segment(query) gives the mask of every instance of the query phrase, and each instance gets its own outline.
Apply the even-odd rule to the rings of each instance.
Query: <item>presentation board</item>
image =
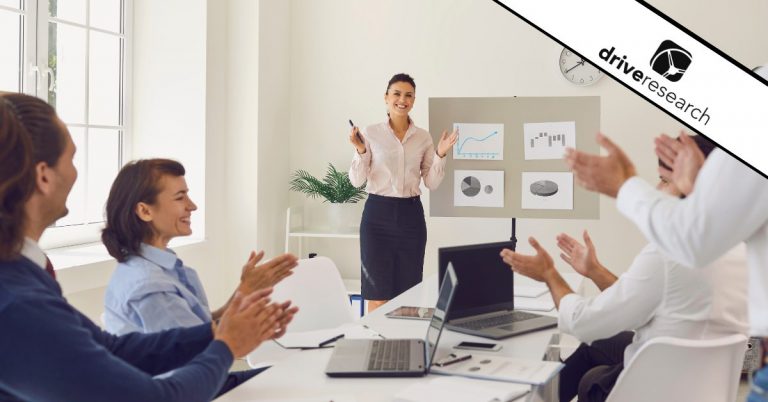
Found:
[[[483,98],[429,98],[429,130],[437,145],[442,131],[458,128],[459,138],[452,151],[448,153],[444,180],[438,189],[430,192],[430,217],[475,217],[589,219],[599,219],[599,194],[587,191],[577,185],[563,158],[565,148],[570,147],[598,154],[599,149],[593,138],[600,128],[600,98],[595,96],[583,97],[505,97]]]

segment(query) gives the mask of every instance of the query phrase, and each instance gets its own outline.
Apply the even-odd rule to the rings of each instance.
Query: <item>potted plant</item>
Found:
[[[365,183],[359,187],[353,186],[349,179],[348,173],[344,171],[339,171],[329,162],[325,176],[321,179],[315,177],[306,171],[301,169],[294,172],[289,183],[290,185],[290,190],[302,193],[311,198],[320,198],[324,203],[330,203],[328,212],[330,225],[338,230],[350,226],[350,218],[345,218],[344,204],[353,204],[365,198],[366,193],[364,189]]]

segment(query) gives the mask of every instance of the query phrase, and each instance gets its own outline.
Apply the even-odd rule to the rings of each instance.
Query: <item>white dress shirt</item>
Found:
[[[422,177],[426,187],[431,190],[437,189],[443,178],[446,158],[440,158],[436,153],[431,135],[425,130],[415,126],[412,121],[402,141],[398,140],[388,121],[367,127],[363,131],[366,150],[364,154],[355,153],[349,173],[350,182],[357,187],[367,181],[366,190],[369,194],[403,198],[422,195],[419,187]]]
[[[617,200],[619,210],[636,224],[646,237],[668,256],[688,267],[702,267],[739,243],[746,242],[749,271],[749,310],[751,333],[760,336],[768,336],[768,181],[758,174],[721,150],[716,149],[707,159],[697,178],[693,193],[685,199],[675,199],[664,195],[639,178],[631,178],[620,189]]]
[[[33,240],[29,238],[25,237],[24,239],[24,243],[20,252],[22,256],[28,259],[37,265],[44,270],[45,270],[47,263],[47,257],[44,252],[40,247],[38,243]]]
[[[661,336],[670,336],[689,339],[710,339],[738,333],[747,334],[749,328],[747,318],[746,282],[747,272],[744,246],[736,247],[727,254],[707,267],[695,270],[684,267],[661,254],[655,246],[649,244],[636,257],[626,273],[622,274],[615,283],[596,297],[589,299],[573,293],[562,298],[559,306],[559,327],[562,331],[576,336],[580,341],[590,343],[595,340],[606,338],[627,330],[635,330],[634,342],[625,349],[624,360],[627,364],[640,347],[649,340]]]

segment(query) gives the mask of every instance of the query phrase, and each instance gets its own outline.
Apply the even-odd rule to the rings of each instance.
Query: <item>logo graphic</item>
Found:
[[[680,80],[691,63],[692,57],[689,52],[670,40],[665,40],[660,45],[650,62],[652,69],[667,79],[672,82],[676,82]]]

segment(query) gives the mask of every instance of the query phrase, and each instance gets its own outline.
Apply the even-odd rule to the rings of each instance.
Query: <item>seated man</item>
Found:
[[[502,258],[515,272],[547,283],[559,312],[559,327],[561,331],[572,334],[584,343],[565,361],[565,367],[560,375],[560,400],[567,402],[577,395],[580,401],[605,401],[624,366],[644,343],[655,337],[668,336],[691,339],[710,339],[748,331],[746,299],[746,261],[743,246],[736,247],[723,257],[703,269],[691,270],[666,257],[653,245],[647,245],[635,258],[628,270],[618,278],[599,262],[587,231],[583,234],[585,245],[564,234],[557,236],[558,246],[563,252],[560,257],[578,272],[593,281],[602,292],[591,300],[580,296],[572,291],[556,270],[552,259],[533,237],[528,240],[536,251],[536,256],[527,256],[507,250],[502,251]],[[672,196],[685,196],[674,184],[662,178],[657,188]],[[703,137],[694,137],[702,152],[708,154],[712,147]],[[661,171],[672,169],[660,161]]]

